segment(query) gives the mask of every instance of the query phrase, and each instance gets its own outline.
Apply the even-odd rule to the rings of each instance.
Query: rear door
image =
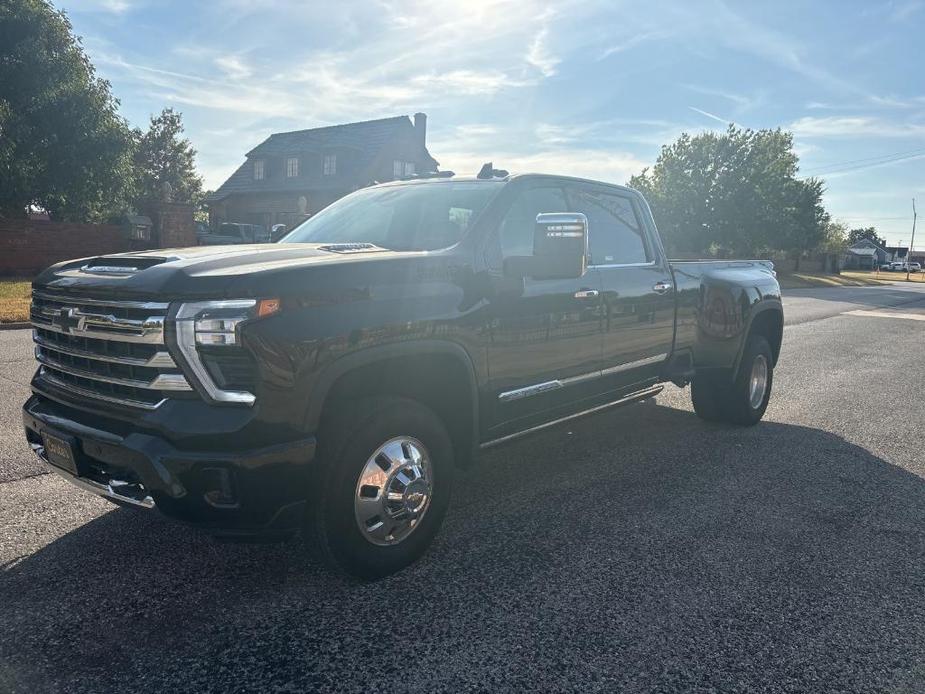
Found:
[[[557,280],[523,279],[523,292],[501,292],[491,300],[485,335],[490,377],[492,437],[528,427],[577,408],[577,404],[600,391],[602,305],[600,277],[596,271],[590,269],[582,278]],[[532,255],[535,223],[537,214],[568,211],[564,189],[554,180],[527,180],[513,185],[513,196],[494,233],[500,239],[501,257]],[[500,274],[502,258],[493,263]]]
[[[655,380],[660,368],[672,349],[675,311],[674,286],[668,263],[656,241],[654,228],[647,228],[647,219],[634,196],[614,188],[589,184],[573,184],[566,189],[570,210],[585,213],[589,222],[590,268],[599,273],[602,286],[602,383],[605,390],[623,392],[641,387]]]

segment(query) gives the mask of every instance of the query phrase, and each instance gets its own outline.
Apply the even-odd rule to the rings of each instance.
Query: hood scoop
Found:
[[[80,267],[80,272],[90,274],[112,276],[128,276],[153,266],[166,262],[171,259],[163,257],[104,256],[92,259],[87,263]]]
[[[344,254],[366,252],[382,252],[386,250],[371,243],[360,242],[362,243],[353,242],[355,243],[336,243],[319,246],[319,249],[324,251]]]

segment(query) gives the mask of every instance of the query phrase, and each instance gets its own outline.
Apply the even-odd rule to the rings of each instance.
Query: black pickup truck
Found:
[[[766,408],[781,344],[783,320],[779,286],[770,263],[755,261],[668,262],[644,197],[632,189],[581,179],[543,175],[510,176],[490,171],[475,178],[434,178],[377,185],[346,196],[289,233],[280,243],[159,250],[68,261],[51,267],[34,280],[32,311],[38,368],[24,412],[26,436],[36,454],[72,483],[123,505],[152,508],[220,535],[242,538],[284,537],[302,529],[310,547],[347,572],[369,580],[392,573],[418,558],[433,540],[447,510],[456,467],[465,467],[477,451],[594,411],[655,396],[664,382],[691,383],[694,408],[703,419],[746,425],[758,423]]]

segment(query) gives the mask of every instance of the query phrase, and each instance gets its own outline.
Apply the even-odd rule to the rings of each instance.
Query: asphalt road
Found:
[[[925,291],[879,287],[789,292],[783,351],[766,420],[750,430],[703,423],[692,414],[688,393],[671,387],[655,401],[601,414],[493,451],[459,479],[455,501],[435,546],[423,561],[386,581],[363,586],[334,577],[302,556],[297,545],[226,545],[149,513],[119,509],[71,487],[31,462],[20,433],[18,412],[32,370],[28,332],[0,333],[0,691],[405,691],[801,691],[916,692],[925,690],[925,373]]]

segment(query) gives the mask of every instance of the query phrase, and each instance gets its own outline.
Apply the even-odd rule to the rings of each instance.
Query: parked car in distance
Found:
[[[202,234],[197,233],[197,240],[199,245],[224,245],[266,243],[271,241],[270,234],[264,226],[260,225],[233,223],[222,223],[217,230]]]
[[[354,576],[372,580],[393,573],[424,554],[447,512],[457,465],[465,468],[478,451],[601,410],[654,397],[666,382],[691,386],[694,411],[702,419],[739,425],[756,425],[768,405],[783,334],[781,292],[770,261],[668,261],[645,198],[627,187],[561,176],[504,174],[489,167],[476,177],[405,180],[366,188],[342,198],[290,232],[285,243],[230,248],[138,252],[58,263],[34,279],[32,313],[38,366],[23,413],[26,437],[36,454],[70,482],[125,506],[156,507],[166,515],[235,538],[285,537],[301,529],[319,556]]]
[[[288,226],[285,224],[274,224],[271,228],[271,242],[277,242],[288,233]]]
[[[889,263],[889,267],[885,268],[891,271],[905,272],[908,271],[913,273],[921,271],[921,264],[917,262],[913,262],[907,263],[903,261],[896,261]]]

